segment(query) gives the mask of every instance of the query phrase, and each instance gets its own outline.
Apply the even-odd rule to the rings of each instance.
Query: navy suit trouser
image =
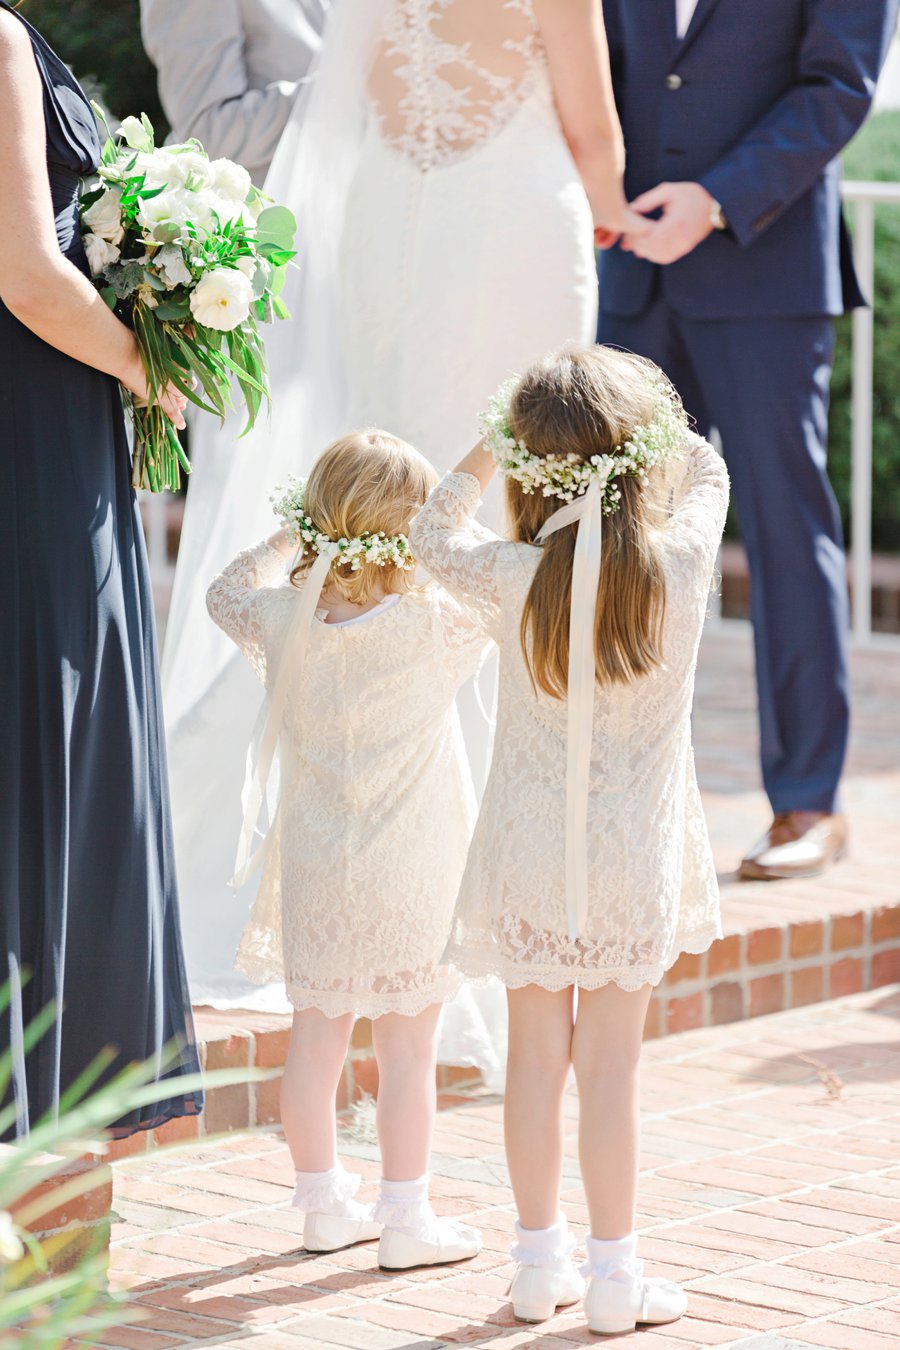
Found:
[[[827,317],[692,320],[675,313],[659,288],[649,307],[638,317],[601,314],[598,340],[634,351],[656,362],[673,381],[702,435],[715,425],[721,437],[750,570],[763,782],[774,811],[836,811],[849,727],[849,687],[847,663],[848,599],[840,517],[826,471],[828,397],[833,347],[833,324]]]

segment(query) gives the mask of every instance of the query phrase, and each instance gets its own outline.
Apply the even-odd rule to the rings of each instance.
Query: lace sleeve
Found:
[[[493,636],[497,630],[500,605],[497,571],[500,553],[507,545],[473,518],[480,501],[480,488],[477,478],[468,474],[450,473],[435,488],[410,526],[410,541],[414,555],[424,568],[449,591],[484,630]]]
[[[207,608],[212,620],[241,648],[262,679],[265,671],[264,626],[265,589],[279,586],[284,579],[285,558],[263,541],[252,548],[242,551],[209,585],[206,596]]]
[[[668,527],[671,536],[701,556],[706,571],[712,570],[720,543],[729,501],[729,479],[723,458],[705,441],[698,437],[693,438]]]

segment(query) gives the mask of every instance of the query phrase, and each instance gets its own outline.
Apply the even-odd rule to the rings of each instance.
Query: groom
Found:
[[[703,434],[714,425],[721,434],[750,568],[763,780],[775,816],[766,836],[742,859],[741,877],[766,879],[817,873],[842,854],[847,834],[838,795],[848,736],[847,593],[840,520],[826,472],[827,413],[833,342],[832,316],[862,304],[841,212],[837,156],[865,119],[896,19],[896,0],[603,0],[613,71],[627,154],[626,189],[636,209],[659,216],[653,231],[600,256],[600,340],[644,354],[666,369]]]

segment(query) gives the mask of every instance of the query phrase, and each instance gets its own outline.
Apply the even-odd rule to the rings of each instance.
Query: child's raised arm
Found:
[[[496,579],[498,554],[509,546],[474,519],[483,490],[495,472],[492,459],[480,442],[433,491],[411,524],[409,534],[412,551],[418,562],[456,597],[486,631],[492,632],[496,624],[500,600]]]
[[[668,526],[669,530],[682,535],[687,543],[699,552],[710,570],[714,565],[726,519],[729,497],[729,476],[723,459],[708,442],[697,437],[692,440],[678,497]]]
[[[293,551],[287,539],[286,532],[282,532],[240,553],[209,585],[206,597],[207,608],[211,618],[245,653],[262,678],[264,668],[264,640],[261,590],[281,585],[284,577],[286,559]]]

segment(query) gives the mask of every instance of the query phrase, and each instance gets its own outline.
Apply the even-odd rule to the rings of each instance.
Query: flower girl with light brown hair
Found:
[[[295,482],[279,503],[289,526],[237,557],[211,584],[206,601],[212,618],[240,646],[267,687],[268,711],[249,792],[236,881],[252,872],[254,827],[263,803],[277,746],[280,753],[280,797],[263,850],[264,868],[257,899],[238,951],[237,967],[260,984],[283,979],[295,1013],[282,1087],[282,1120],[296,1170],[295,1205],[305,1212],[304,1243],[309,1250],[331,1250],[380,1236],[379,1263],[393,1269],[465,1259],[481,1249],[474,1229],[436,1217],[428,1200],[428,1162],[436,1103],[435,1062],[439,1010],[462,982],[443,957],[476,810],[455,707],[456,693],[478,664],[487,638],[442,587],[417,585],[406,531],[437,478],[432,468],[411,446],[381,431],[346,436],[325,450],[305,484]],[[379,1078],[376,1115],[384,1177],[375,1211],[354,1199],[358,1183],[337,1161],[335,1097],[357,1015],[371,1017]]]
[[[719,455],[690,431],[677,395],[657,368],[623,352],[593,347],[569,349],[536,365],[498,394],[485,418],[486,437],[434,491],[411,527],[410,542],[422,564],[488,628],[500,646],[500,695],[492,767],[458,902],[448,955],[468,977],[496,975],[507,985],[510,1018],[505,1123],[509,1169],[518,1212],[512,1304],[518,1318],[539,1322],[583,1293],[560,1200],[564,1147],[563,1096],[570,1066],[574,1066],[580,1104],[579,1155],[591,1226],[587,1246],[585,1309],[590,1330],[607,1334],[680,1317],[687,1303],[678,1286],[644,1278],[634,1235],[638,1145],[638,1065],[644,1021],[653,988],[682,951],[701,952],[720,934],[718,891],[693,765],[690,716],[697,651],[728,499],[728,476]],[[512,540],[499,540],[473,521],[495,467],[505,476]]]

